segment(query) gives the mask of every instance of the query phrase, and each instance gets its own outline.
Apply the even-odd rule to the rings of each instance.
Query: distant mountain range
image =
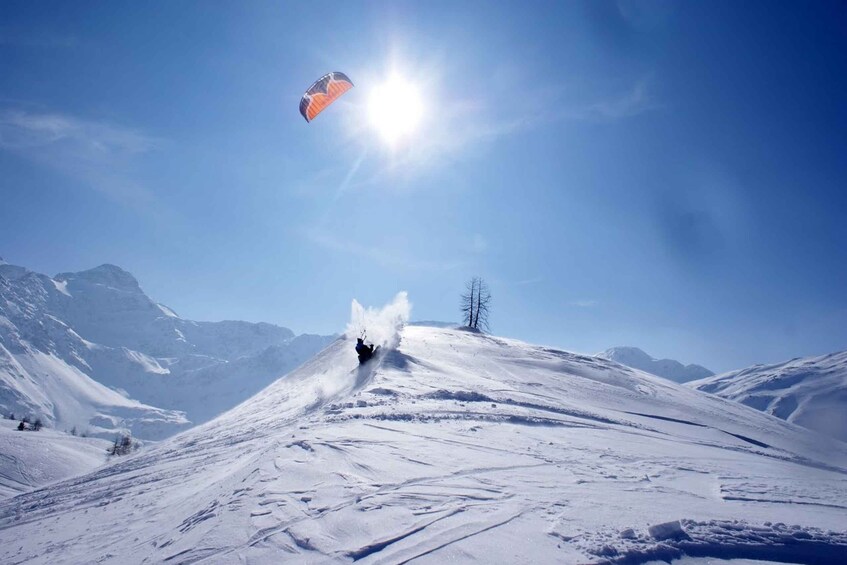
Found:
[[[822,356],[801,358],[770,365],[758,365],[687,383],[686,386],[734,400],[782,419],[826,434],[847,442],[847,350]]]
[[[51,277],[0,261],[0,411],[43,418],[49,427],[86,430],[91,434],[111,437],[117,429],[128,429],[139,438],[160,439],[192,424],[203,422],[243,401],[314,355],[333,340],[334,336],[296,335],[289,329],[271,324],[235,321],[197,322],[180,318],[173,310],[148,298],[133,275],[116,266],[107,264],[77,273],[62,273]]]
[[[669,359],[655,359],[637,347],[613,347],[597,355],[597,357],[617,362],[621,364],[660,376],[678,383],[700,379],[714,375],[714,373],[702,366],[693,364],[685,365],[675,360]]]

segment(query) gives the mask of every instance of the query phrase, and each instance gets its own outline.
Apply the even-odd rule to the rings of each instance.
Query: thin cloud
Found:
[[[631,91],[616,99],[598,102],[588,108],[589,113],[592,113],[604,119],[611,120],[617,120],[632,117],[643,113],[653,109],[656,107],[648,95],[646,85],[643,81],[635,84]]]
[[[427,142],[407,158],[393,163],[394,168],[405,170],[410,166],[419,165],[426,166],[437,160],[450,159],[473,147],[492,142],[504,137],[545,126],[558,121],[597,121],[612,122],[630,118],[661,107],[650,94],[647,79],[641,79],[623,93],[587,104],[551,113],[548,105],[525,114],[511,117],[487,119],[472,107],[458,106],[442,117],[443,122],[453,125],[421,135]]]
[[[391,253],[377,247],[361,245],[351,240],[343,240],[336,237],[324,230],[311,229],[305,231],[305,236],[314,243],[325,248],[362,258],[384,267],[406,270],[429,271],[447,271],[461,267],[461,263],[423,260]]]
[[[543,282],[544,278],[542,277],[535,277],[533,278],[525,279],[517,281],[512,284],[515,286],[524,286],[536,284]]]
[[[538,284],[546,280],[542,277],[536,277],[518,280],[517,281],[511,280],[506,280],[494,277],[494,278],[490,279],[492,283],[499,287],[519,287]]]
[[[123,205],[142,211],[152,211],[156,206],[154,195],[133,175],[132,168],[136,159],[161,147],[165,142],[134,129],[103,121],[88,120],[65,114],[8,109],[0,112],[0,150],[10,152],[55,170],[80,182],[84,185]]]
[[[592,308],[598,305],[600,303],[595,300],[575,300],[577,301],[572,301],[567,304],[570,306],[581,308]]]
[[[154,138],[131,129],[104,122],[91,121],[54,113],[36,113],[18,110],[6,110],[0,114],[0,147],[7,149],[18,149],[37,148],[65,141],[78,144],[78,147],[89,151],[91,157],[96,157],[105,153],[114,154],[133,154],[144,153],[156,148],[160,142]]]
[[[649,92],[647,79],[642,79],[633,85],[631,89],[617,96],[604,99],[585,105],[566,109],[558,114],[557,118],[561,120],[600,121],[612,122],[630,118],[659,108],[660,106],[653,98]]]

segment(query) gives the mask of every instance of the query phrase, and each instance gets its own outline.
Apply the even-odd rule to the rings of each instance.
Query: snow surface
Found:
[[[0,503],[0,563],[315,563],[360,561],[364,563],[581,563],[600,562],[641,563],[675,558],[751,559],[804,563],[840,563],[847,552],[847,445],[737,404],[605,360],[456,329],[405,327],[399,346],[358,367],[352,339],[339,339],[306,364],[224,415],[86,476],[56,484]]]
[[[77,437],[53,430],[45,429],[38,431],[17,431],[18,422],[5,419],[0,421],[0,498],[6,498],[58,480],[90,471],[104,464],[107,459],[107,450],[112,443],[101,439]]]
[[[246,399],[323,349],[334,337],[306,335],[296,336],[291,330],[270,324],[234,321],[198,322],[179,318],[176,313],[146,296],[133,275],[111,264],[78,273],[64,273],[51,278],[14,265],[2,264],[0,268],[0,412],[42,417],[48,426],[80,430],[110,438],[123,428],[143,439],[162,439],[194,423],[206,421]]]
[[[814,357],[800,358],[772,365],[759,365],[688,383],[687,386],[739,402],[777,417],[842,440],[847,442],[847,351]]]
[[[680,383],[712,376],[713,372],[699,365],[694,364],[684,365],[678,361],[670,359],[656,359],[637,347],[613,347],[597,355],[597,357],[614,361],[630,367],[651,373],[666,378],[675,382]]]

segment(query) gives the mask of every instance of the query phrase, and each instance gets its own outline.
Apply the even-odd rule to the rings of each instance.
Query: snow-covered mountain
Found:
[[[668,359],[655,359],[637,347],[613,347],[597,355],[597,357],[613,361],[680,383],[712,376],[714,373],[704,367],[694,364],[684,365],[676,360]]]
[[[690,387],[736,401],[788,421],[842,440],[847,442],[847,351],[814,357],[798,358],[772,365],[759,365],[687,383]]]
[[[339,339],[306,364],[227,413],[96,472],[0,502],[0,562],[7,563],[316,563],[360,561],[364,563],[640,563],[683,555],[768,559],[801,563],[837,563],[847,552],[847,445],[745,407],[612,362],[462,330],[406,326],[399,346],[360,368],[350,340]]]
[[[203,422],[251,396],[322,349],[333,338],[309,335],[295,336],[291,330],[270,324],[232,321],[198,322],[182,319],[170,309],[148,298],[132,275],[116,266],[106,265],[78,273],[63,273],[52,278],[14,265],[0,264],[0,411],[39,415],[51,426],[85,429],[94,435],[112,435],[115,429],[128,428],[139,438],[160,439],[193,423]]]
[[[189,422],[181,412],[157,408],[126,397],[92,378],[92,370],[87,358],[98,346],[84,339],[52,312],[59,295],[66,296],[64,288],[48,277],[9,265],[0,265],[0,408],[5,416],[11,413],[41,418],[47,427],[70,428],[75,426],[93,436],[113,436],[116,430],[129,430],[139,438],[160,439],[188,426]],[[113,363],[114,367],[120,368],[120,363]]]

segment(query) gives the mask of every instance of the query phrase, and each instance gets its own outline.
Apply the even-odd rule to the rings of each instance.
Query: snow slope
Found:
[[[800,358],[772,365],[759,365],[688,383],[690,387],[736,401],[801,426],[847,441],[847,351],[815,357]]]
[[[704,367],[694,364],[684,365],[676,360],[668,359],[655,359],[637,347],[613,347],[597,355],[597,357],[617,362],[624,365],[660,376],[678,383],[682,383],[711,376],[715,374]]]
[[[42,485],[72,476],[88,472],[105,463],[111,442],[100,439],[78,437],[48,429],[37,431],[16,431],[17,421],[2,419],[0,423],[0,499],[22,493]]]
[[[149,299],[131,274],[111,264],[78,273],[64,273],[51,278],[14,265],[0,264],[0,411],[41,416],[52,426],[86,429],[95,434],[123,427],[144,438],[157,440],[189,425],[189,420],[201,423],[245,400],[322,349],[332,338],[327,336],[295,335],[291,330],[270,324],[233,321],[199,322],[182,319],[174,311]]]
[[[291,374],[222,416],[91,474],[0,502],[0,563],[275,563],[284,562],[442,563],[446,562],[533,563],[644,562],[683,554],[832,564],[847,551],[847,446],[746,407],[607,361],[460,330],[407,326],[399,346],[359,368],[351,341],[339,340]]]

